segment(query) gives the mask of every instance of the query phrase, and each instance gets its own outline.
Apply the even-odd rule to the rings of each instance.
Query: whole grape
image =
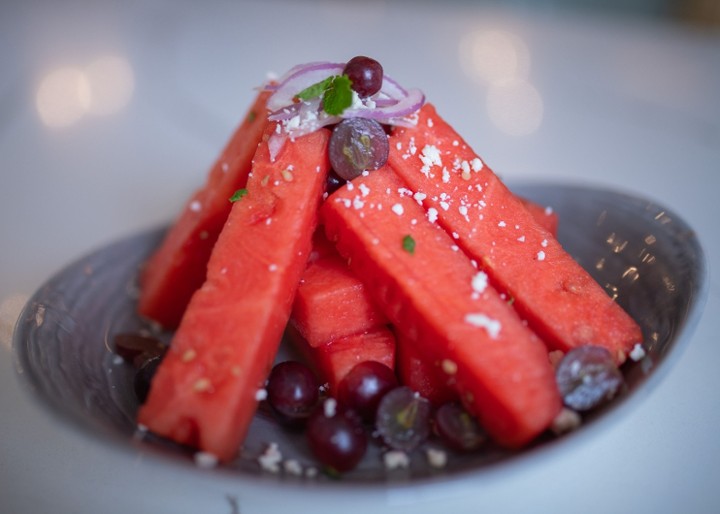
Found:
[[[343,74],[348,76],[352,83],[352,89],[356,91],[361,98],[369,97],[381,90],[383,79],[383,68],[379,62],[371,58],[363,56],[356,56],[346,63]]]
[[[267,399],[272,408],[278,413],[282,421],[293,422],[305,419],[311,414],[319,399],[319,383],[313,372],[302,363],[294,361],[285,361],[274,366],[268,379],[267,388]]]
[[[347,409],[337,409],[334,398],[329,398],[315,410],[308,420],[306,428],[306,437],[310,450],[315,456],[330,472],[337,473],[345,472],[355,468],[365,454],[368,442],[366,433],[360,419],[354,411]]]
[[[343,405],[357,411],[364,421],[371,423],[374,421],[377,408],[382,397],[389,391],[398,386],[397,379],[393,371],[386,365],[376,361],[366,361],[355,365],[340,383],[338,389],[338,398]]]

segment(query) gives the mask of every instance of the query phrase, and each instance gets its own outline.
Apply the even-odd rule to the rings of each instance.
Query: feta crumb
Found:
[[[480,313],[472,313],[465,316],[465,321],[471,325],[485,329],[492,339],[496,339],[498,336],[501,329],[501,323],[497,320],[490,318],[484,314]]]
[[[427,211],[427,215],[428,219],[431,223],[435,223],[437,221],[438,217],[438,213],[437,209],[430,207]]]
[[[629,356],[632,360],[636,362],[642,359],[647,355],[641,343],[636,343],[630,353]]]
[[[258,458],[258,462],[263,470],[273,473],[278,473],[280,470],[280,464],[282,461],[282,455],[278,447],[277,443],[272,442],[267,446],[265,450]]]
[[[401,204],[397,203],[393,205],[391,209],[393,212],[399,216],[403,214],[404,212],[403,206]]]
[[[551,430],[557,435],[569,432],[579,427],[582,422],[581,416],[575,411],[564,407],[554,419],[551,426]]]
[[[285,472],[291,475],[298,476],[302,476],[303,472],[302,466],[301,466],[300,462],[294,459],[289,459],[283,462],[283,468]]]
[[[473,171],[477,172],[481,170],[484,166],[481,160],[482,159],[480,159],[476,157],[471,162],[471,166]]]
[[[189,205],[189,209],[194,212],[198,212],[202,209],[202,204],[197,200],[193,200]]]
[[[112,364],[116,366],[121,364],[124,363],[124,359],[121,356],[117,355],[113,357]]]
[[[541,246],[545,248],[546,247],[548,246],[548,241],[547,239],[543,239],[541,242]]]
[[[447,211],[449,208],[449,203],[445,201],[441,201],[439,204],[441,208],[445,211]]]
[[[473,290],[478,293],[484,292],[488,285],[488,276],[484,271],[479,271],[472,279],[471,285]]]
[[[442,166],[442,163],[440,151],[433,145],[426,145],[421,152],[420,158],[423,164],[421,171],[427,176],[431,167],[435,166]]]
[[[194,453],[194,461],[197,466],[203,469],[210,469],[215,467],[218,465],[219,461],[218,457],[211,453],[203,451],[198,452]]]
[[[413,197],[417,202],[418,204],[422,204],[422,203],[427,197],[428,196],[424,193],[420,192],[416,192],[413,196]]]
[[[497,226],[500,227],[505,227],[506,225],[507,224],[503,221],[499,221]]]
[[[408,456],[405,452],[398,450],[392,450],[387,452],[383,455],[383,459],[386,469],[390,470],[402,468],[408,468],[410,461]]]
[[[271,272],[277,271],[278,267],[276,264],[271,264],[268,266],[268,270]]]
[[[366,197],[370,192],[370,188],[366,185],[364,183],[359,185],[359,189],[362,196],[362,197]]]
[[[264,400],[267,398],[268,394],[266,389],[262,388],[256,391],[255,396],[255,400],[259,402]]]
[[[433,448],[428,448],[426,451],[426,456],[429,463],[431,467],[436,468],[443,468],[446,466],[448,458],[447,459],[447,454],[444,450]]]
[[[544,260],[546,256],[544,251],[538,251],[537,255],[537,259],[538,261],[542,261]]]
[[[523,242],[525,241],[525,237],[524,235],[517,238],[518,243],[519,242]]]

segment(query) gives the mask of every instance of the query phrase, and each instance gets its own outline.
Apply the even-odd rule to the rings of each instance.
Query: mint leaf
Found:
[[[411,255],[414,254],[416,244],[414,239],[409,235],[407,235],[403,237],[402,244],[402,248]]]
[[[351,88],[352,82],[347,75],[343,75],[334,77],[324,95],[323,100],[323,107],[326,112],[331,115],[339,115],[352,104],[352,90]]]
[[[296,96],[297,98],[305,101],[322,96],[325,92],[330,86],[333,80],[337,76],[331,76],[306,88],[300,92]]]
[[[239,200],[243,197],[247,195],[248,193],[247,189],[238,189],[229,199],[229,201],[233,203]]]

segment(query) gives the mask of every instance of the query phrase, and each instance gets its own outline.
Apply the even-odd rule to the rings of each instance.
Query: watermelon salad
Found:
[[[136,420],[142,429],[194,449],[203,462],[226,464],[237,458],[259,404],[267,405],[279,422],[305,431],[308,446],[321,468],[336,476],[357,467],[369,445],[381,445],[386,466],[404,466],[428,438],[459,452],[479,451],[487,441],[516,450],[551,432],[559,433],[579,425],[583,415],[616,396],[623,386],[622,363],[642,357],[642,330],[565,251],[555,238],[559,221],[552,209],[514,195],[417,89],[407,89],[385,74],[379,62],[360,55],[345,63],[314,62],[297,66],[264,86],[208,174],[141,271],[138,313],[174,333],[168,347],[151,338],[116,337],[116,350],[137,368],[135,384],[140,406]],[[304,360],[274,363],[282,338],[292,342]],[[427,452],[430,465],[444,466],[446,454],[438,449]],[[270,441],[264,459],[277,469],[277,450]]]

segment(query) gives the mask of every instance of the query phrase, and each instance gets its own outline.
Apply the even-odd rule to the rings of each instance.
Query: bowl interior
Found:
[[[54,276],[34,294],[20,316],[14,338],[17,367],[26,384],[47,407],[82,430],[135,451],[154,453],[192,465],[191,451],[147,435],[139,437],[134,419],[138,406],[133,389],[133,370],[111,351],[113,335],[123,332],[137,332],[148,325],[135,314],[138,269],[162,238],[164,229],[155,229],[120,241],[78,260]],[[627,388],[618,400],[586,417],[585,425],[612,416],[618,405],[648,388],[668,365],[668,355],[686,341],[699,313],[706,281],[703,254],[694,233],[681,218],[659,205],[630,195],[589,187],[548,184],[519,184],[512,188],[518,194],[550,207],[559,215],[559,239],[565,248],[642,326],[647,357],[624,366]],[[254,420],[241,457],[229,467],[230,472],[242,475],[263,475],[256,458],[269,442],[277,442],[286,458],[293,458],[308,466],[314,465],[301,434],[278,427],[271,415],[261,409]],[[520,452],[508,452],[492,445],[479,452],[465,455],[452,454],[444,478],[520,458],[543,447],[556,446],[554,438],[542,436],[532,447]],[[345,479],[364,483],[387,482],[388,473],[381,464],[378,447],[374,444],[360,466]],[[436,477],[438,473],[416,458],[402,479]],[[293,357],[291,345],[283,343],[278,360]],[[171,334],[162,334],[168,341]]]

